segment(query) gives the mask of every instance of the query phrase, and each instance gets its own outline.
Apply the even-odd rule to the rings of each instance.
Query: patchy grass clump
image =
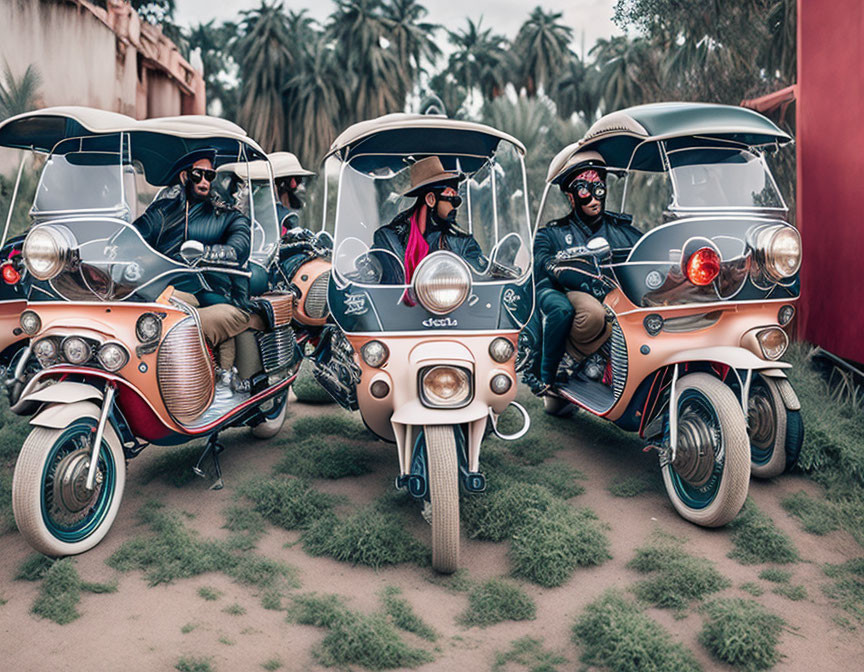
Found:
[[[387,586],[382,592],[382,603],[386,614],[394,626],[400,629],[414,634],[428,641],[437,641],[438,633],[424,622],[414,611],[409,602],[401,596],[401,590],[395,586]]]
[[[261,514],[253,509],[238,504],[234,504],[225,509],[226,523],[223,527],[233,532],[228,540],[232,548],[245,551],[253,549],[265,533],[265,519]]]
[[[223,613],[236,616],[244,615],[246,614],[246,610],[243,606],[238,603],[233,603],[222,609]]]
[[[548,432],[530,432],[523,437],[515,441],[506,441],[506,447],[510,454],[526,465],[539,465],[554,455],[562,446],[552,438]],[[503,427],[499,421],[499,428]]]
[[[36,581],[43,579],[47,573],[56,561],[56,560],[40,553],[33,553],[26,558],[20,565],[15,576],[15,580]]]
[[[786,511],[800,521],[803,530],[814,535],[823,535],[841,528],[836,505],[829,502],[811,497],[803,490],[786,497],[780,503]]]
[[[782,618],[750,599],[729,598],[716,600],[704,606],[706,619],[699,637],[701,642],[716,659],[748,672],[753,672],[770,668],[780,660],[781,656],[777,649],[780,633],[785,624]]]
[[[276,672],[274,671],[280,669],[284,666],[280,658],[271,658],[261,664],[261,667],[269,672]]]
[[[824,593],[841,608],[854,616],[859,622],[864,623],[864,557],[851,560],[839,565],[826,565],[823,570],[827,577],[834,579],[833,583],[828,584],[821,587]]]
[[[706,596],[729,587],[732,583],[720,574],[709,560],[692,556],[682,550],[682,542],[667,535],[656,535],[650,544],[636,550],[636,556],[628,563],[628,567],[651,576],[635,584],[634,591],[639,599],[659,608],[667,608],[681,611],[685,609],[694,601],[700,601]]]
[[[744,591],[753,596],[758,597],[764,594],[764,588],[759,584],[755,582],[747,582],[740,585],[739,588]]]
[[[331,436],[338,437],[344,440],[374,440],[374,436],[359,422],[347,414],[329,414],[325,415],[308,416],[299,418],[292,423],[293,439],[284,439],[279,443],[294,443],[295,441],[324,436]]]
[[[240,553],[231,548],[228,543],[210,540],[203,540],[195,533],[187,529],[176,513],[164,511],[159,503],[152,502],[141,509],[139,516],[144,524],[149,524],[152,534],[139,536],[125,542],[106,562],[119,571],[143,570],[151,585],[199,575],[211,571],[220,571],[240,582],[265,588],[286,584],[297,586],[294,569],[286,565],[252,553]]]
[[[501,672],[508,664],[513,663],[528,668],[533,672],[558,672],[558,666],[567,664],[568,660],[560,654],[553,651],[548,651],[543,648],[543,640],[525,636],[512,642],[510,648],[505,652],[496,653],[495,661],[492,668],[492,672]]]
[[[11,487],[14,468],[24,439],[30,431],[29,418],[17,416],[9,411],[6,395],[2,395],[0,402],[0,535],[16,529],[12,507]]]
[[[569,579],[577,567],[599,565],[611,557],[609,550],[609,540],[605,532],[606,527],[589,508],[575,509],[560,501],[546,510],[532,513],[524,526],[514,533],[509,554],[512,564],[512,574],[521,577],[545,587],[552,587],[560,585]]]
[[[206,658],[182,656],[175,665],[175,669],[179,672],[213,672],[214,669],[210,658]]]
[[[283,478],[255,478],[240,486],[239,493],[253,502],[255,511],[273,524],[288,530],[304,529],[330,511],[339,498],[321,492],[313,488],[309,482],[303,479]]]
[[[335,403],[333,399],[315,379],[311,372],[304,366],[299,373],[292,386],[294,392],[299,403],[321,405]]]
[[[780,584],[775,587],[772,591],[774,593],[785,597],[793,601],[799,601],[807,599],[807,592],[806,587],[802,585]]]
[[[481,584],[471,591],[468,596],[469,602],[468,608],[458,619],[460,623],[468,627],[475,626],[484,627],[508,620],[515,621],[534,620],[536,616],[536,606],[532,598],[519,587],[500,579],[493,578]]]
[[[204,448],[204,444],[200,441],[195,443],[175,448],[164,448],[160,454],[142,470],[142,478],[144,483],[149,483],[157,479],[164,483],[178,487],[182,487],[194,481],[198,478],[192,470],[196,464]]]
[[[449,592],[454,594],[467,592],[474,586],[474,582],[470,579],[466,569],[462,568],[449,575],[435,573],[425,577],[427,581],[443,588]]]
[[[573,641],[583,648],[582,660],[587,664],[606,667],[617,672],[699,672],[701,668],[691,652],[675,641],[661,625],[640,611],[639,607],[614,591],[609,591],[588,606],[573,626]]]
[[[491,541],[502,541],[510,537],[531,520],[533,515],[546,511],[558,500],[548,489],[540,485],[524,483],[514,483],[502,488],[494,488],[482,495],[464,497],[461,508],[461,519],[470,537]]]
[[[759,575],[759,578],[773,583],[789,583],[792,576],[792,572],[784,569],[773,567],[762,570]]]
[[[735,548],[729,553],[729,557],[733,558],[744,564],[770,563],[783,564],[793,563],[799,561],[799,554],[791,538],[776,527],[772,519],[758,509],[752,499],[748,498],[740,514],[729,526],[732,531],[731,539]]]
[[[410,562],[427,563],[429,554],[428,550],[408,532],[397,514],[370,506],[341,519],[332,513],[319,517],[303,535],[304,549],[313,556],[329,556],[341,561],[374,567]]]
[[[368,452],[363,446],[330,437],[309,437],[303,441],[285,446],[283,457],[275,467],[277,473],[289,474],[300,477],[334,479],[363,475],[370,472],[370,460]]]
[[[323,665],[338,667],[357,665],[374,670],[392,669],[403,667],[413,668],[435,659],[429,651],[408,646],[384,616],[378,614],[364,615],[349,610],[339,596],[307,594],[293,597],[293,606],[288,615],[297,623],[325,628],[329,631],[318,648],[312,652]]]
[[[608,484],[607,489],[613,496],[617,497],[626,498],[635,497],[646,492],[656,490],[656,486],[647,476],[641,475],[639,476],[627,476],[616,479],[612,481]]]
[[[104,593],[116,592],[117,588],[116,583],[91,583],[82,581],[71,558],[65,558],[53,562],[43,574],[39,594],[36,599],[31,610],[36,615],[53,621],[61,625],[67,624],[77,619],[80,615],[77,609],[81,592]]]

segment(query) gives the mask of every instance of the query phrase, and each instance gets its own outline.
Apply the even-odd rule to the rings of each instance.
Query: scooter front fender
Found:
[[[78,382],[62,381],[51,385],[48,385],[29,394],[22,396],[21,402],[33,402],[66,404],[95,399],[100,400],[104,398],[103,392],[93,385]]]
[[[101,408],[91,401],[80,400],[68,403],[54,403],[38,413],[29,421],[31,425],[48,428],[59,429],[66,427],[75,420],[84,417],[89,417],[98,420],[101,412]]]

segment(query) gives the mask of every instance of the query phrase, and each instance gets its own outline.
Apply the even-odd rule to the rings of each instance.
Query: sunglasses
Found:
[[[605,200],[607,191],[606,184],[600,181],[592,182],[581,180],[577,180],[572,183],[568,189],[578,200],[583,205],[591,202],[591,200],[595,199],[601,202]]]
[[[445,196],[440,193],[436,193],[437,197],[440,200],[445,201],[451,204],[454,209],[456,209],[460,207],[463,201],[462,197],[457,194],[455,195],[449,195]]]
[[[193,183],[197,184],[204,180],[211,184],[217,174],[215,170],[211,169],[193,168],[189,172],[190,178]]]

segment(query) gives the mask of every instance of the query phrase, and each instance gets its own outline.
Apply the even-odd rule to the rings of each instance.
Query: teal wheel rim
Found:
[[[756,383],[751,388],[748,403],[748,426],[750,438],[751,461],[754,465],[762,466],[768,463],[772,458],[776,449],[777,415],[779,411],[776,407],[766,384],[757,379]]]
[[[64,474],[58,474],[58,469],[69,472],[63,467],[73,461],[79,463],[76,482],[80,484],[82,476],[81,459],[75,460],[76,456],[87,447],[87,440],[95,437],[95,421],[82,419],[67,427],[55,441],[45,461],[41,483],[41,511],[44,524],[53,537],[65,543],[76,543],[88,537],[98,529],[107,515],[113,501],[117,477],[116,466],[112,452],[104,437],[100,448],[98,469],[102,476],[102,481],[96,486],[94,495],[78,511],[71,511],[63,505],[62,497],[58,497],[58,479],[62,479]],[[86,468],[82,472],[86,477]]]
[[[681,476],[673,465],[668,466],[672,485],[677,497],[689,508],[699,510],[706,508],[715,500],[722,482],[725,459],[725,449],[719,419],[712,403],[704,393],[694,388],[688,388],[680,396],[678,402],[678,414],[679,420],[687,414],[691,413],[708,427],[716,438],[713,448],[713,466],[706,480],[697,484],[692,483]],[[668,420],[667,422],[667,441],[668,439]]]

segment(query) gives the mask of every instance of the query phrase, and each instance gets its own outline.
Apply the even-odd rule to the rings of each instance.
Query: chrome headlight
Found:
[[[381,342],[376,340],[372,340],[363,345],[360,351],[363,361],[369,366],[375,368],[381,367],[387,360],[389,356],[389,352],[386,346]]]
[[[769,360],[778,360],[785,352],[789,343],[788,337],[784,330],[778,327],[769,327],[758,332],[756,335],[760,348],[764,357]]]
[[[101,346],[97,353],[97,357],[102,367],[111,372],[116,372],[125,366],[129,359],[129,355],[121,345],[114,343],[107,343]]]
[[[19,320],[22,329],[27,335],[31,336],[37,333],[41,328],[41,320],[38,315],[38,314],[31,310],[26,310],[21,313]]]
[[[512,385],[512,380],[506,374],[501,373],[494,375],[490,382],[490,388],[493,393],[501,395],[509,391]]]
[[[510,340],[502,337],[497,337],[490,343],[489,350],[490,357],[495,361],[499,363],[503,363],[510,360],[514,352],[514,347]]]
[[[75,242],[73,235],[66,227],[51,225],[44,225],[31,230],[25,239],[22,248],[22,255],[26,266],[30,273],[38,280],[49,280],[59,274],[66,266],[70,258]]]
[[[766,274],[775,281],[780,281],[794,276],[800,270],[802,255],[800,234],[794,227],[787,225],[773,225],[760,228],[754,235],[752,244]]]
[[[43,366],[48,366],[57,362],[58,354],[58,348],[56,342],[51,338],[44,338],[33,345],[33,351],[37,358]]]
[[[92,355],[92,350],[89,344],[81,338],[76,336],[71,336],[64,339],[61,345],[63,355],[67,362],[75,365],[79,365],[88,361]]]
[[[413,278],[413,290],[421,305],[430,312],[441,315],[451,312],[459,307],[470,296],[471,286],[471,273],[466,263],[458,256],[450,252],[438,251],[426,256],[416,268]]]
[[[420,370],[420,397],[423,404],[428,407],[435,408],[460,408],[470,403],[472,396],[471,374],[463,368],[450,366],[433,366]]]
[[[136,336],[140,342],[145,343],[158,340],[161,335],[162,325],[161,321],[154,313],[144,313],[138,319],[136,323]]]

